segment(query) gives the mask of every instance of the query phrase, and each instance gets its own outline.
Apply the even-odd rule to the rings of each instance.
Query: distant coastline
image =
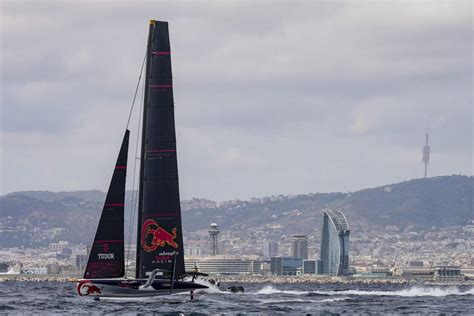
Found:
[[[225,284],[230,283],[276,284],[327,284],[353,284],[394,285],[421,285],[444,286],[474,286],[474,280],[467,280],[460,282],[437,282],[429,280],[401,278],[372,278],[350,277],[332,277],[310,276],[271,276],[251,275],[229,276],[213,275],[212,277]],[[75,283],[82,277],[78,275],[74,276],[60,275],[36,275],[16,274],[0,275],[0,282],[9,281],[32,282],[68,282]]]

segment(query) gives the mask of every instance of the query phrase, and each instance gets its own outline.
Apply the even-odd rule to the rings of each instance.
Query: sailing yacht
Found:
[[[125,278],[124,232],[124,207],[128,149],[130,131],[126,129],[102,212],[83,277],[77,284],[77,293],[82,296],[90,295],[100,297],[135,297],[165,295],[181,292],[191,292],[209,287],[195,282],[196,273],[190,274],[185,272],[178,176],[171,59],[168,22],[150,20],[146,58],[143,109],[138,202],[136,272],[135,278]]]

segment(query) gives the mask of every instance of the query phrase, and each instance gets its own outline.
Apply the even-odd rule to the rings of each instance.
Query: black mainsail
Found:
[[[124,256],[124,211],[125,189],[127,162],[129,139],[129,130],[126,130],[117,160],[98,226],[85,271],[84,278],[96,279],[103,278],[116,278],[123,277],[125,273]]]
[[[173,260],[175,276],[179,276],[185,274],[180,203],[179,192],[173,93],[169,35],[167,22],[150,21],[147,54],[144,104],[140,174],[140,186],[139,197],[136,278],[146,278],[153,270],[158,269],[169,271],[173,270]]]

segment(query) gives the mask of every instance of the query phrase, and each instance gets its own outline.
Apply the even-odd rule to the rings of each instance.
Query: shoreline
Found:
[[[362,284],[385,285],[422,285],[445,286],[474,285],[474,280],[467,280],[459,282],[437,282],[433,280],[416,279],[400,278],[396,277],[376,278],[346,277],[309,276],[258,276],[252,275],[230,276],[213,275],[212,277],[223,283],[236,283],[259,284],[316,284],[320,285],[329,284]],[[75,283],[82,277],[73,275],[36,275],[16,274],[0,275],[0,282],[10,281],[25,282],[68,282]]]

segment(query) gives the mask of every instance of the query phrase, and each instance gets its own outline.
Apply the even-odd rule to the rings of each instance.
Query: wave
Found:
[[[0,311],[4,312],[7,311],[11,311],[16,310],[16,308],[8,305],[0,305]]]
[[[210,294],[236,294],[238,293],[233,293],[229,291],[224,291],[214,286],[206,289],[199,289],[194,292],[197,294],[203,293]],[[190,294],[186,293],[184,294],[188,294],[188,295]]]
[[[363,291],[355,290],[341,291],[346,294],[359,295],[389,296],[415,297],[424,296],[441,297],[453,295],[474,295],[474,288],[463,291],[459,288],[455,287],[434,287],[430,286],[428,287],[416,286],[411,288],[394,291]]]
[[[261,294],[265,295],[274,294],[281,294],[300,295],[305,295],[310,293],[312,292],[307,291],[287,290],[281,290],[277,289],[270,285],[266,285],[261,289],[256,292],[256,294]]]
[[[321,300],[318,302],[325,303],[330,303],[335,302],[342,301],[350,299],[350,297],[342,297],[338,298],[330,298]]]
[[[315,302],[311,300],[297,299],[293,298],[291,299],[271,299],[261,300],[261,303],[264,304],[282,304],[287,303],[285,304],[292,303],[299,303],[297,304],[304,303],[308,303]]]
[[[279,290],[270,285],[268,285],[254,293],[257,294],[264,295],[277,294],[300,295],[324,295],[328,296],[335,295],[349,295],[372,296],[392,296],[413,297],[426,296],[441,297],[453,295],[474,295],[474,288],[470,288],[466,290],[462,290],[457,287],[444,287],[422,286],[416,286],[409,288],[395,291],[367,290],[353,290],[331,291],[307,291],[285,290]]]
[[[261,304],[291,304],[312,303],[330,303],[334,302],[347,300],[351,298],[349,297],[333,297],[335,298],[321,299],[323,300],[303,299],[299,298],[279,299],[266,299],[260,300]]]

